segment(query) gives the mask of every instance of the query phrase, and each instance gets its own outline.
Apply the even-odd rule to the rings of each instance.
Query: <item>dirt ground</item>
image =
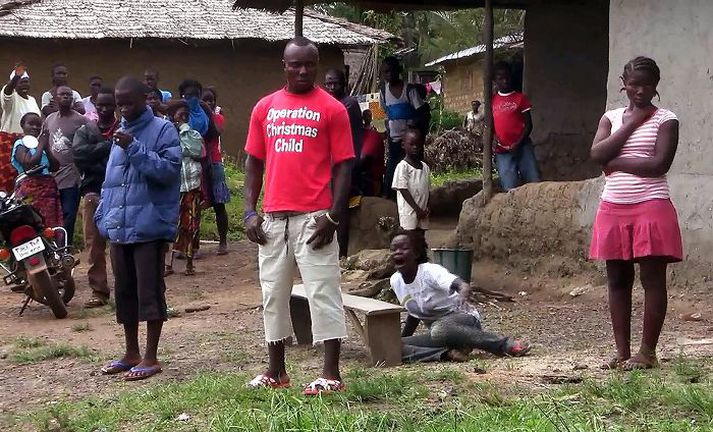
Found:
[[[0,400],[0,416],[32,410],[55,401],[95,395],[108,396],[126,389],[134,389],[158,381],[183,380],[204,371],[247,371],[255,374],[265,367],[261,312],[261,297],[257,281],[256,247],[246,242],[231,244],[231,254],[220,257],[214,255],[212,245],[205,246],[206,257],[196,262],[198,274],[193,277],[183,276],[178,262],[177,273],[166,280],[169,306],[182,313],[166,323],[159,353],[165,372],[148,382],[124,383],[120,378],[101,376],[98,372],[102,364],[122,353],[123,335],[110,307],[86,311],[81,306],[89,296],[85,263],[76,269],[78,295],[70,304],[68,319],[57,321],[46,307],[33,303],[22,317],[17,317],[23,297],[5,288],[0,295],[0,387],[5,395]],[[552,384],[552,377],[605,376],[596,366],[613,352],[605,289],[601,276],[581,275],[562,280],[522,274],[492,262],[479,262],[474,266],[475,284],[512,295],[516,302],[481,304],[486,328],[513,336],[526,338],[536,345],[533,354],[525,359],[497,359],[482,355],[488,373],[467,375],[474,380],[530,384],[537,388]],[[672,291],[668,318],[662,338],[660,356],[665,362],[681,354],[695,357],[713,355],[713,302],[707,294],[707,286]],[[46,338],[48,342],[90,347],[96,354],[96,361],[62,358],[29,365],[19,365],[10,361],[8,355],[14,349],[13,342],[20,336]],[[321,368],[316,348],[295,347],[288,350],[288,360],[293,367],[316,375]],[[366,366],[367,353],[357,335],[352,331],[343,348],[343,361],[347,367]],[[638,340],[642,310],[641,289],[636,289],[634,339]],[[702,313],[702,321],[685,321],[682,316],[694,312]],[[186,306],[207,306],[211,308],[197,313],[185,313]],[[450,227],[439,225],[433,241],[446,234]],[[569,293],[580,286],[583,294],[572,298]],[[89,331],[76,331],[83,324],[88,324]],[[471,362],[462,367],[474,369]]]

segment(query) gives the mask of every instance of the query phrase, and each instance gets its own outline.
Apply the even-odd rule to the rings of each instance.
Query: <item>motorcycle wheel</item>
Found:
[[[43,298],[42,303],[47,304],[51,309],[56,318],[61,319],[65,318],[68,313],[65,305],[60,294],[52,280],[52,279],[47,270],[32,275],[27,275],[29,283],[39,297]]]
[[[74,280],[72,276],[68,275],[64,281],[63,287],[60,290],[62,299],[65,305],[69,303],[72,299],[75,293],[76,285]]]

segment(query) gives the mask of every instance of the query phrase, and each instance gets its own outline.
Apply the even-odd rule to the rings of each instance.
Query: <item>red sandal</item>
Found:
[[[509,344],[506,350],[505,355],[513,357],[522,357],[528,355],[532,348],[532,347],[528,342],[516,340]]]
[[[285,376],[284,379],[279,381],[268,375],[264,373],[257,376],[251,381],[247,385],[247,387],[255,389],[262,388],[269,388],[273,389],[290,388],[290,381],[289,377]]]
[[[331,393],[344,391],[346,388],[345,384],[338,380],[333,380],[320,377],[311,383],[304,389],[303,394],[306,396],[316,396],[322,394],[331,394]]]

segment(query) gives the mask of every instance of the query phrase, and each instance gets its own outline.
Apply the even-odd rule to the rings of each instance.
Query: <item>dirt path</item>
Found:
[[[31,305],[23,317],[17,317],[22,298],[6,289],[0,295],[0,387],[5,395],[0,401],[0,416],[33,409],[56,400],[94,395],[108,396],[121,390],[140,387],[151,383],[125,383],[116,377],[105,377],[96,373],[103,363],[121,353],[123,336],[110,308],[88,311],[81,307],[89,293],[83,264],[78,269],[78,296],[70,304],[70,317],[64,320],[55,320],[46,307]],[[512,294],[516,299],[516,303],[495,303],[481,306],[487,329],[530,339],[536,345],[534,355],[528,358],[503,360],[483,356],[488,372],[484,375],[474,375],[472,379],[545,384],[552,374],[602,375],[595,366],[611,353],[611,340],[604,287],[591,285],[578,298],[568,295],[572,289],[586,284],[587,280],[549,280],[520,276],[492,263],[478,263],[475,267],[475,282],[482,286]],[[246,370],[253,374],[264,368],[264,351],[262,339],[261,297],[257,282],[256,248],[245,242],[233,243],[230,256],[216,257],[209,246],[205,248],[208,255],[196,263],[198,274],[194,277],[185,277],[179,272],[167,279],[169,304],[182,314],[166,323],[160,354],[166,370],[152,382],[186,379],[206,370]],[[682,353],[696,356],[713,354],[713,345],[685,345],[681,342],[713,337],[710,309],[713,302],[703,293],[690,289],[685,292],[673,292],[669,316],[662,339],[661,358],[671,359]],[[62,358],[29,365],[19,365],[9,359],[18,336],[43,338],[49,342],[88,347],[95,352],[96,360]],[[293,347],[288,354],[293,368],[316,374],[321,367],[315,349]],[[365,366],[366,352],[357,335],[352,332],[343,349],[344,364]],[[703,322],[684,321],[679,315],[691,312],[703,312]],[[641,300],[637,291],[635,335],[640,331]],[[187,306],[207,306],[208,310],[190,314],[183,312]],[[587,365],[584,372],[574,372],[573,367]],[[77,331],[81,327],[88,327],[87,331]]]

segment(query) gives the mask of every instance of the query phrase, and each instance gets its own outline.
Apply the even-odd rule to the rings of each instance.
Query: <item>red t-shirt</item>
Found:
[[[211,142],[207,143],[208,153],[209,159],[211,163],[222,163],[222,157],[221,140],[220,136],[214,138]],[[213,113],[213,119],[215,124],[218,131],[222,133],[224,129],[224,116],[220,113]]]
[[[289,211],[308,212],[331,208],[332,202],[330,184],[332,173],[332,165],[355,157],[348,114],[342,104],[321,88],[316,88],[305,94],[294,94],[282,89],[260,100],[252,111],[245,151],[252,156],[265,161],[266,165],[263,211],[268,212]]]
[[[373,160],[369,167],[370,171],[369,173],[372,179],[377,179],[382,177],[384,173],[384,166],[385,148],[383,135],[378,132],[373,128],[364,129],[362,151],[362,157],[367,156],[373,159]]]
[[[525,127],[524,113],[532,109],[532,105],[526,96],[522,93],[513,91],[513,92],[505,94],[498,92],[494,95],[492,104],[493,110],[493,118],[495,134],[500,144],[493,148],[496,153],[502,153],[510,151],[517,142]]]

